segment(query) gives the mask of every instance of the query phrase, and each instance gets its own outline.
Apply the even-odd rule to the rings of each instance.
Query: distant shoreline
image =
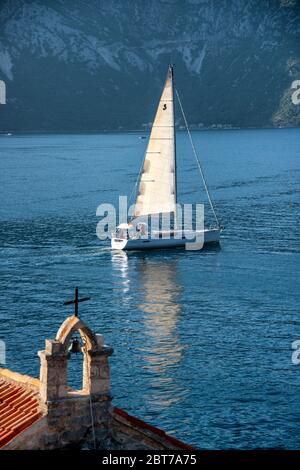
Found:
[[[140,129],[129,130],[123,129],[117,130],[113,129],[81,130],[83,131],[77,130],[0,130],[0,135],[8,136],[11,135],[26,135],[37,134],[35,135],[44,134],[71,134],[120,134],[137,133],[146,135],[150,134],[150,128],[146,130]],[[295,129],[300,129],[300,127],[294,126],[276,127],[272,126],[260,127],[226,127],[228,126],[220,127],[202,127],[200,128],[192,127],[189,129],[193,132],[214,131],[220,131],[253,130],[272,130]],[[186,132],[186,129],[176,128],[177,132]]]

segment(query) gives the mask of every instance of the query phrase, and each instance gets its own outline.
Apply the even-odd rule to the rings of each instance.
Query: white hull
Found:
[[[140,238],[131,238],[127,239],[117,238],[112,238],[111,243],[111,248],[121,250],[139,250],[160,249],[180,247],[185,247],[187,243],[191,245],[189,249],[193,249],[193,245],[192,245],[195,241],[195,239],[176,238],[150,238],[146,239]],[[198,233],[203,241],[203,244],[215,243],[219,243],[220,239],[220,234],[221,230],[217,228],[215,229],[205,229],[202,233],[198,232]]]

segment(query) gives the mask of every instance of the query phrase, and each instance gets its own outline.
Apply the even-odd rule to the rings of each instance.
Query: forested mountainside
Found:
[[[170,60],[174,64],[176,83],[190,123],[194,127],[240,127],[295,126],[300,125],[300,105],[292,104],[292,82],[300,78],[300,4],[295,0],[94,0],[0,0],[0,79],[6,83],[7,104],[0,106],[0,131],[58,131],[142,129],[152,121]],[[177,113],[177,124],[182,126],[182,120]]]

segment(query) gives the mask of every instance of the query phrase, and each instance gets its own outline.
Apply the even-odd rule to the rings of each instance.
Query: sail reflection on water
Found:
[[[126,252],[121,251],[112,251],[111,254],[112,264],[113,270],[118,280],[118,286],[121,290],[122,297],[124,296],[122,300],[126,300],[126,295],[128,295],[130,290],[130,278],[128,274],[128,257]]]
[[[145,314],[143,318],[145,333],[148,339],[143,350],[148,353],[145,357],[151,369],[158,373],[162,374],[180,362],[182,353],[182,348],[177,328],[181,310],[181,306],[177,301],[180,294],[180,286],[176,283],[177,271],[177,264],[176,260],[158,261],[154,259],[144,259],[139,266],[139,271],[143,300],[138,306]]]
[[[132,374],[136,366],[140,373],[141,366],[147,375],[148,385],[142,399],[152,411],[159,410],[159,412],[168,407],[181,401],[186,392],[185,388],[180,385],[181,381],[178,382],[177,371],[180,366],[184,347],[181,343],[178,326],[182,307],[180,302],[181,288],[178,278],[178,267],[176,258],[168,259],[162,259],[161,255],[143,256],[137,252],[130,255],[123,251],[113,251],[112,256],[112,264],[115,275],[116,288],[121,292],[120,311],[123,315],[123,336],[128,349],[132,353]],[[140,376],[133,375],[130,380],[138,386]]]

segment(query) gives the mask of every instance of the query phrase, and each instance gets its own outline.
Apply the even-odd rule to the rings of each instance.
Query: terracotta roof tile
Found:
[[[42,414],[39,410],[39,404],[37,395],[37,391],[32,390],[19,383],[14,383],[4,378],[0,377],[0,448],[2,447],[21,432],[30,426],[42,416]]]
[[[138,418],[128,414],[126,411],[117,407],[114,407],[113,410],[115,414],[121,417],[138,428],[150,431],[151,432],[162,438],[166,441],[178,448],[193,451],[198,450],[192,446],[188,445],[174,437],[167,434],[162,430],[156,427],[149,424]]]

